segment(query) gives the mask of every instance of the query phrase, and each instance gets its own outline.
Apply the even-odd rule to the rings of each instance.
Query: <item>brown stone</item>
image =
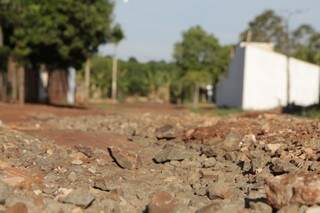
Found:
[[[6,212],[7,213],[28,213],[28,209],[26,205],[23,203],[17,202],[19,203],[14,204],[14,205],[9,207]]]
[[[297,204],[312,206],[310,205],[320,204],[320,179],[319,175],[315,174],[305,173],[299,173],[295,174],[291,174],[279,176],[273,178],[266,181],[265,187],[267,198],[269,202],[274,208],[279,209],[290,204],[298,203]]]
[[[166,192],[159,192],[152,195],[151,201],[148,206],[148,212],[151,213],[173,213],[175,209],[177,206],[177,202],[174,198],[173,196]]]
[[[128,169],[130,170],[137,169],[142,165],[140,157],[137,153],[130,152],[119,148],[114,147],[110,147],[108,148],[110,155],[117,164],[120,167],[124,169]]]

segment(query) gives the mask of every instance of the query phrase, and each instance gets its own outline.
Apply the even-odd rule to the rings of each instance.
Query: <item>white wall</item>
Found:
[[[320,82],[319,84],[320,74],[320,68],[312,64],[304,62],[303,61],[291,58],[290,61],[290,92],[291,96],[290,98],[290,102],[300,106],[307,106],[319,103],[319,90]]]
[[[72,67],[68,69],[68,85],[67,100],[68,104],[72,105],[75,104],[75,100],[76,84],[76,72],[75,68],[72,68]]]
[[[216,91],[216,103],[218,106],[222,106],[237,107],[241,108],[242,106],[243,81],[244,64],[245,48],[237,48],[235,55],[232,61],[231,62],[228,73],[226,73],[226,76],[223,76],[217,86]]]
[[[235,56],[231,63],[228,74],[226,79],[222,80],[218,85],[216,93],[218,106],[223,106],[238,107],[247,110],[266,110],[286,105],[287,101],[287,60],[286,56],[258,46],[250,43],[243,43],[237,48]],[[320,67],[303,61],[291,58],[290,61],[290,75],[291,89],[290,87],[291,103],[302,106],[306,106],[319,103],[320,69]]]
[[[286,104],[286,64],[287,64],[285,56],[271,51],[267,51],[253,46],[246,46],[245,69],[244,85],[243,102],[243,109],[248,110],[262,110],[274,108]]]

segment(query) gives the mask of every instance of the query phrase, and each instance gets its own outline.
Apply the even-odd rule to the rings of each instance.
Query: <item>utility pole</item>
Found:
[[[290,51],[291,47],[290,43],[290,18],[289,16],[286,20],[286,77],[287,81],[286,87],[287,107],[290,106],[291,102],[290,91],[291,85],[290,76],[290,55],[291,57]]]
[[[88,57],[85,64],[85,100],[86,104],[88,104],[90,99],[90,81],[91,75],[90,77],[91,73],[91,61],[90,57]]]
[[[283,12],[286,14],[285,19],[286,37],[286,45],[285,49],[286,59],[286,90],[287,104],[286,102],[287,107],[290,106],[291,102],[291,91],[290,93],[291,87],[291,79],[290,81],[291,75],[290,63],[291,51],[291,46],[290,27],[290,22],[293,16],[298,15],[304,12],[304,11],[301,10],[289,11],[288,10]]]
[[[116,102],[117,98],[117,83],[118,71],[118,67],[117,50],[117,44],[115,44],[115,50],[113,58],[112,69],[112,98],[113,102]]]

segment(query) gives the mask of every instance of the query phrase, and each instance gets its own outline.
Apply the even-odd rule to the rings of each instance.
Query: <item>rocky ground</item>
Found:
[[[216,117],[194,114],[184,109],[147,107],[115,107],[105,110],[60,109],[40,106],[31,106],[21,107],[1,104],[0,109],[0,178],[0,212],[112,212],[186,213],[190,212],[205,213],[252,212],[311,213],[320,212],[320,167],[320,121],[270,113],[241,114],[225,117]]]

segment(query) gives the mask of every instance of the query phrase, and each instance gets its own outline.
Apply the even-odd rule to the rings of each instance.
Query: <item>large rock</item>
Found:
[[[277,213],[306,213],[307,208],[306,206],[302,206],[298,204],[291,204],[289,205],[284,207],[280,209]]]
[[[76,145],[75,148],[77,150],[85,155],[89,158],[92,158],[94,156],[94,152],[93,152],[92,148],[80,145]]]
[[[17,203],[16,203],[8,208],[6,212],[7,213],[28,213],[28,209],[26,205],[26,204],[19,202]]]
[[[163,139],[168,140],[175,139],[176,137],[176,135],[174,127],[171,125],[165,125],[161,127],[157,129],[156,128],[155,135],[156,133],[156,138],[159,140]]]
[[[196,211],[196,213],[236,213],[249,213],[250,211],[244,208],[244,202],[242,201],[229,202],[213,201],[211,204],[204,207]]]
[[[210,200],[221,199],[232,199],[236,198],[239,194],[239,190],[232,184],[224,181],[225,180],[219,180],[209,185],[208,190],[208,197]]]
[[[95,197],[89,193],[87,189],[79,188],[81,189],[77,189],[71,192],[66,196],[62,198],[61,198],[58,200],[64,203],[75,204],[73,205],[79,206],[83,208],[86,208],[90,206],[95,199]]]
[[[124,169],[130,169],[128,170],[138,169],[141,165],[141,159],[139,155],[135,153],[124,150],[119,148],[114,147],[110,147],[108,148],[110,155],[117,164],[120,167]]]
[[[315,207],[311,207],[306,210],[305,213],[319,213],[320,211],[320,206],[313,206]]]
[[[272,207],[267,204],[263,202],[251,202],[250,204],[250,208],[256,213],[272,213],[273,211]]]
[[[0,180],[0,203],[1,205],[5,204],[5,203],[7,199],[10,195],[11,193],[11,189],[8,184],[7,184]]]
[[[174,213],[176,208],[177,208],[177,202],[172,195],[171,195],[167,192],[159,192],[152,195],[151,201],[148,206],[148,213]]]
[[[226,136],[224,140],[219,144],[222,149],[228,152],[232,151],[236,151],[240,149],[240,145],[241,139],[240,135],[232,132],[227,135]]]
[[[295,174],[289,174],[275,177],[271,179],[267,179],[266,182],[265,187],[267,198],[269,202],[274,208],[279,209],[290,204],[294,204],[294,203],[311,206],[320,203],[320,178],[318,174],[302,173],[297,173]]]
[[[115,190],[119,188],[119,184],[115,183],[117,182],[115,181],[110,177],[106,177],[102,178],[98,178],[94,179],[93,183],[93,187],[102,191],[111,191]]]
[[[181,161],[185,159],[189,159],[195,156],[196,153],[190,150],[186,150],[186,149],[182,147],[172,146],[166,146],[163,150],[158,153],[154,158],[154,161],[157,163],[163,163],[171,161]]]

